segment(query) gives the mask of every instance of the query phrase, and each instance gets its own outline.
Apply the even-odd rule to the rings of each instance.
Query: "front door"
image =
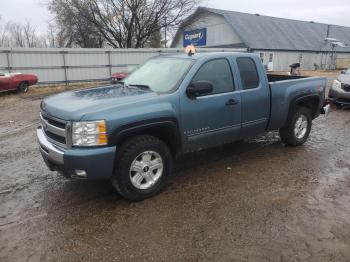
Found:
[[[185,151],[194,151],[223,144],[240,139],[241,121],[241,101],[240,92],[236,90],[230,63],[226,58],[220,58],[205,62],[199,69],[192,80],[192,82],[203,81],[208,81],[212,83],[213,87],[213,91],[209,94],[193,98],[184,97],[180,102],[181,106],[182,124],[184,132],[184,136],[187,141],[185,143],[186,146]]]

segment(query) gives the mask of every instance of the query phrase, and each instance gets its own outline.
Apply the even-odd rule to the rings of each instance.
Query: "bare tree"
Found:
[[[6,27],[3,21],[1,15],[0,17],[0,47],[7,47],[9,44],[9,39],[7,35],[6,28]]]
[[[23,25],[18,23],[10,22],[5,22],[0,18],[0,47],[28,47],[32,48],[37,47],[57,47],[57,35],[53,26],[49,25],[47,33],[38,33],[33,25],[28,21]]]
[[[27,19],[26,24],[22,26],[24,41],[26,43],[24,43],[26,47],[36,47],[38,43],[37,42],[36,30]]]
[[[11,46],[20,47],[25,47],[25,39],[22,25],[13,22],[9,22],[6,26],[10,37],[11,42]]]
[[[48,25],[47,36],[47,46],[50,47],[57,47],[57,36],[54,25],[50,24]]]
[[[117,48],[143,47],[149,44],[150,38],[165,28],[170,28],[178,26],[183,20],[187,16],[194,11],[200,0],[50,0],[49,9],[56,17],[56,22],[60,29],[60,35],[66,39],[68,45],[73,42],[81,46],[88,44],[87,40],[102,41],[108,45]]]
[[[81,17],[74,6],[70,5],[69,1],[65,0],[52,0],[49,4],[49,10],[54,13],[56,18],[57,40],[56,44],[60,47],[72,47],[77,46],[82,47],[99,48],[104,45],[104,40],[101,35],[92,23],[87,23],[85,19]]]
[[[159,29],[158,31],[154,32],[150,37],[148,41],[149,42],[145,44],[145,47],[156,48],[160,48],[162,44],[161,33]]]

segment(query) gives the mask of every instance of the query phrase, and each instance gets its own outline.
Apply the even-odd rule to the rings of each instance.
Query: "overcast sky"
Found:
[[[246,0],[242,1],[228,0],[204,0],[202,5],[222,9],[252,13],[257,13],[264,15],[296,19],[300,20],[311,21],[350,26],[350,0],[263,0]],[[38,31],[45,32],[47,24],[52,19],[45,5],[46,0],[0,0],[0,15],[3,20],[23,23],[27,19],[31,21],[36,27]]]

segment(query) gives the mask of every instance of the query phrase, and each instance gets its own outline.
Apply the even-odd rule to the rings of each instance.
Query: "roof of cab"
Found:
[[[256,57],[257,55],[252,53],[238,52],[199,52],[201,53],[196,53],[192,55],[191,56],[185,53],[176,54],[172,55],[165,55],[161,57],[181,58],[185,58],[194,60],[209,59],[210,59],[218,57],[225,57],[229,56],[236,57],[240,56],[240,57],[244,56],[245,57]]]

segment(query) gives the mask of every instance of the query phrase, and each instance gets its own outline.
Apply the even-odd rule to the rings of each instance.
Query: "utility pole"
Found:
[[[164,25],[165,36],[164,43],[164,47],[167,48],[167,20],[165,15],[164,19],[164,23],[165,27]]]
[[[327,50],[328,46],[328,40],[325,40],[330,38],[330,25],[327,25],[327,28],[326,37],[324,41],[323,44],[324,47],[325,45],[325,51],[324,49],[323,51],[322,44],[320,49],[321,55],[321,65],[320,65],[322,69],[326,70],[327,68],[327,58],[329,53],[328,53],[329,51]]]

